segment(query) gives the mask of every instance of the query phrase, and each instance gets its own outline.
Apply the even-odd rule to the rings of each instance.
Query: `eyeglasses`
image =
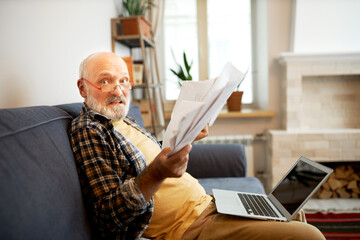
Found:
[[[82,80],[84,80],[92,86],[97,89],[101,91],[102,92],[114,92],[117,86],[119,86],[121,90],[125,91],[133,89],[132,88],[132,83],[126,78],[122,79],[120,83],[121,84],[102,84],[101,87],[97,87],[97,86],[91,83],[91,82],[84,78],[79,79]]]

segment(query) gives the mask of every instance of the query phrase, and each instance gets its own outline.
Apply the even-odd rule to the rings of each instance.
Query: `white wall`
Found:
[[[111,51],[110,18],[118,16],[115,6],[118,0],[0,0],[0,107],[18,107],[36,105],[51,105],[78,101],[82,101],[76,86],[76,81],[78,77],[78,67],[83,58],[95,51]]]
[[[297,53],[308,53],[351,52],[360,52],[360,0],[296,0],[295,8],[296,6],[295,21],[293,51]]]

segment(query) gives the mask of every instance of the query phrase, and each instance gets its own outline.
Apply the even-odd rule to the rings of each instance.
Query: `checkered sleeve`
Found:
[[[102,233],[111,232],[126,232],[128,228],[136,222],[140,232],[144,230],[150,221],[151,215],[152,201],[146,202],[141,192],[135,183],[131,168],[125,156],[119,150],[118,142],[111,136],[111,132],[101,128],[95,124],[84,124],[80,121],[70,130],[70,139],[73,150],[78,171],[79,178],[87,207],[90,212],[94,222]]]

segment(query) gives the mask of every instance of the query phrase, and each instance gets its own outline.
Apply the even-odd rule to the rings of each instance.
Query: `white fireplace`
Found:
[[[270,130],[267,135],[267,157],[268,169],[270,169],[271,183],[269,187],[273,187],[301,155],[320,162],[349,162],[360,161],[360,53],[326,54],[305,54],[283,53],[278,56],[277,60],[281,66],[281,99],[282,109],[280,114],[282,125],[282,130]]]

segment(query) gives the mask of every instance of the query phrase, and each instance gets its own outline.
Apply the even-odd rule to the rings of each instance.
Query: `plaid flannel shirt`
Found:
[[[145,230],[149,223],[153,213],[153,197],[150,201],[146,202],[134,179],[147,165],[145,157],[135,145],[131,143],[128,139],[115,129],[110,119],[88,108],[84,102],[82,110],[79,116],[73,120],[69,131],[69,135],[73,152],[75,157],[76,164],[85,204],[91,218],[102,238],[113,239],[138,239]],[[125,121],[140,131],[151,139],[157,142],[150,133],[140,127],[130,118],[126,116]]]

